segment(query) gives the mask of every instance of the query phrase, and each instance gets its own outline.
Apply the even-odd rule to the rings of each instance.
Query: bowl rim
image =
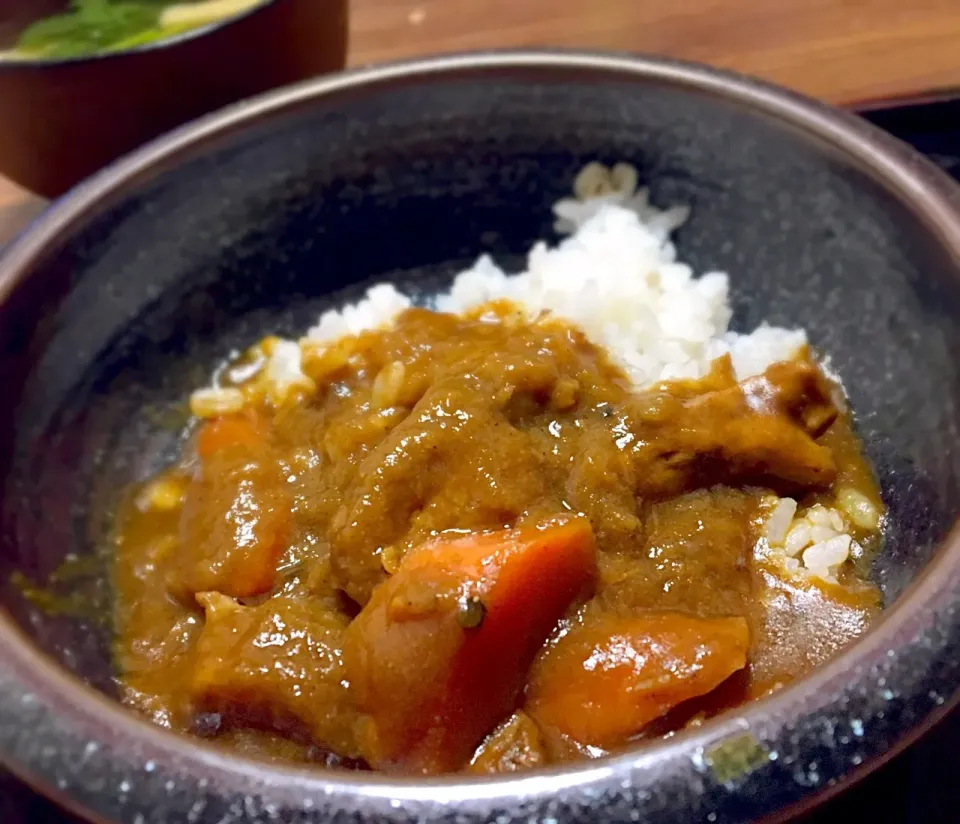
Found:
[[[171,35],[126,48],[91,52],[69,57],[51,58],[33,58],[17,56],[14,47],[6,51],[0,49],[0,71],[7,69],[48,69],[109,61],[127,56],[145,54],[165,50],[195,40],[222,30],[264,11],[268,8],[289,0],[259,0],[257,4],[221,19],[216,20],[177,32]]]
[[[341,773],[255,762],[157,727],[77,680],[34,646],[8,616],[0,614],[0,668],[13,676],[0,682],[0,710],[17,702],[16,688],[91,740],[115,742],[119,753],[134,749],[153,765],[174,764],[211,779],[204,785],[226,796],[255,786],[290,810],[310,808],[324,798],[337,810],[360,804],[386,818],[402,807],[478,804],[477,811],[521,797],[546,805],[559,792],[619,782],[619,776],[693,765],[711,746],[754,729],[779,728],[784,718],[817,712],[866,672],[871,662],[911,646],[933,616],[944,614],[960,599],[960,525],[956,524],[920,575],[862,638],[808,676],[774,694],[731,710],[697,729],[595,762],[578,763],[515,777],[476,778],[451,776],[411,781],[370,773]],[[462,77],[540,74],[556,80],[568,76],[659,84],[732,102],[799,130],[865,173],[917,215],[949,255],[960,278],[960,188],[924,157],[857,117],[758,80],[690,62],[646,56],[559,50],[507,50],[442,56],[350,71],[335,76],[311,80],[236,104],[173,131],[111,165],[58,200],[0,254],[0,301],[5,301],[50,246],[119,193],[208,142],[322,100],[349,99],[355,95],[388,93],[396,87]],[[900,732],[896,746],[867,763],[853,766],[831,785],[802,793],[785,808],[766,807],[760,798],[751,802],[759,815],[794,813],[834,793],[891,757],[941,717],[960,697],[958,693]],[[19,763],[11,753],[0,751],[0,759],[14,772],[64,801],[64,795],[52,789],[51,770],[38,763]],[[951,614],[954,639],[960,652],[960,617]]]

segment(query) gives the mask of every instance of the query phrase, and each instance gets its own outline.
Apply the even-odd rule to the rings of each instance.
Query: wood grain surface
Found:
[[[954,0],[664,0],[352,0],[352,63],[378,62],[442,51],[542,45],[651,52],[702,61],[760,76],[836,103],[847,104],[960,86],[960,2]]]
[[[849,104],[941,92],[960,86],[960,0],[683,0],[352,0],[351,64],[357,65],[459,50],[531,46],[554,46],[651,52],[701,61],[754,74],[836,103]],[[39,201],[0,177],[0,244],[7,240],[37,212]]]

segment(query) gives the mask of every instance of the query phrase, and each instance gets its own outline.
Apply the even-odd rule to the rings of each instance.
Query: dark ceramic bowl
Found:
[[[265,0],[265,4],[225,21],[127,51],[67,60],[18,60],[0,57],[0,173],[44,197],[56,196],[116,158],[172,128],[240,99],[344,67],[347,35],[347,0]],[[0,51],[11,47],[26,24],[66,8],[69,0],[0,0]]]
[[[876,765],[947,710],[960,681],[960,535],[948,535],[960,507],[960,202],[953,183],[914,152],[851,116],[765,85],[708,69],[658,60],[563,54],[505,54],[451,58],[361,72],[309,83],[231,108],[174,133],[100,174],[51,208],[0,261],[0,377],[6,398],[2,408],[2,579],[15,571],[42,583],[67,551],[92,557],[86,576],[67,582],[59,614],[45,613],[6,586],[0,632],[0,753],[14,771],[73,807],[122,822],[535,821],[743,822],[782,816],[815,802]],[[873,572],[887,602],[886,616],[861,640],[806,680],[691,731],[614,758],[514,778],[417,781],[257,764],[155,728],[112,703],[107,622],[89,619],[103,593],[102,544],[118,488],[158,467],[178,442],[167,413],[231,348],[257,339],[265,329],[299,330],[327,304],[356,294],[364,281],[386,279],[429,290],[484,250],[509,263],[550,229],[549,203],[566,193],[577,168],[591,158],[633,161],[651,184],[657,203],[691,203],[694,216],[679,234],[680,253],[697,267],[730,270],[738,325],[802,324],[827,352],[848,388],[890,511],[890,534]]]

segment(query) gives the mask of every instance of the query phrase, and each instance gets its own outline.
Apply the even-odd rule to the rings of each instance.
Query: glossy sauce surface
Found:
[[[403,313],[394,326],[307,352],[303,367],[317,391],[279,407],[251,391],[247,410],[199,425],[179,465],[130,495],[116,526],[117,659],[127,702],[166,727],[202,735],[256,757],[380,768],[399,772],[502,771],[592,755],[682,727],[799,678],[865,629],[878,607],[878,593],[846,563],[833,584],[789,574],[755,550],[771,493],[833,506],[836,488],[854,489],[882,511],[876,484],[846,417],[834,405],[835,390],[808,358],[774,365],[764,375],[737,385],[728,361],[719,360],[707,377],[634,391],[618,368],[574,328],[547,317],[531,322],[504,305],[467,319],[415,309]],[[403,711],[370,703],[384,684],[408,697]],[[440,718],[477,720],[468,739],[438,728]],[[862,558],[874,551],[880,533],[850,527]],[[583,702],[598,704],[589,718],[574,722],[570,674]],[[480,690],[464,678],[481,660],[493,672]],[[427,665],[435,667],[434,691],[420,685]]]

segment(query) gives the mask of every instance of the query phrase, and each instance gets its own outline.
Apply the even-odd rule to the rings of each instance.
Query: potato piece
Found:
[[[171,591],[182,599],[189,599],[198,592],[215,591],[237,598],[256,596],[268,592],[274,584],[277,563],[285,547],[290,527],[290,501],[278,462],[267,440],[264,426],[246,415],[216,420],[206,426],[198,436],[198,451],[201,461],[197,474],[188,486],[181,514],[177,564],[173,564],[167,580]]]

